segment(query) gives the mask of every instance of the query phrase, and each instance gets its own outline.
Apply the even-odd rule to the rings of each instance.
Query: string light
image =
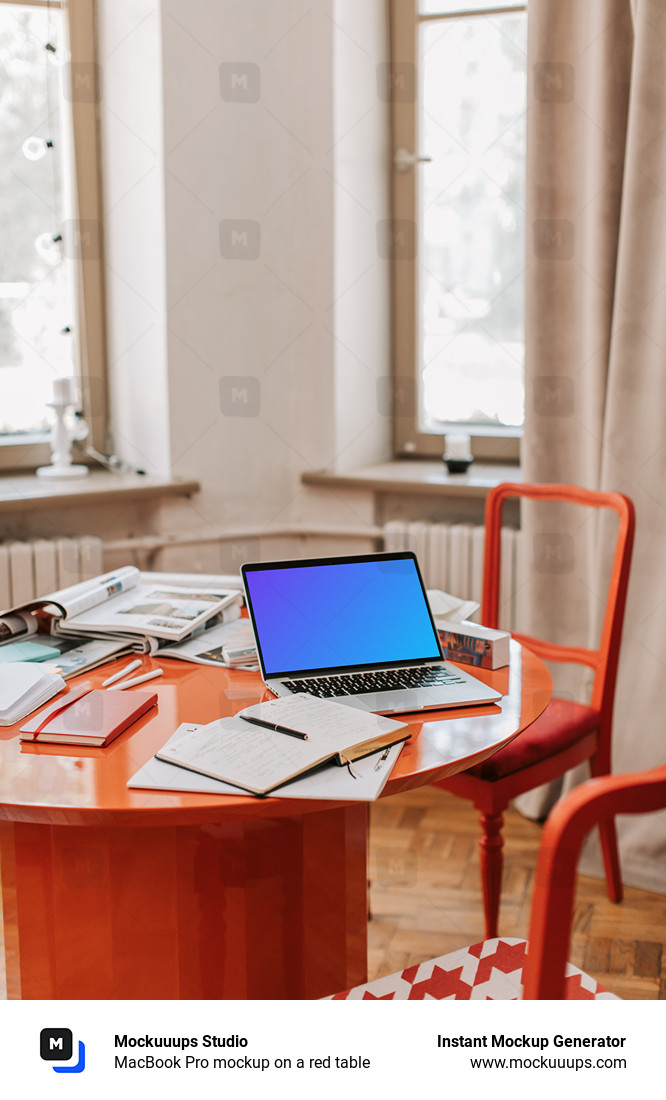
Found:
[[[54,242],[52,234],[46,232],[37,236],[34,242],[34,246],[38,254],[49,263],[54,266],[60,261],[60,252],[57,246],[57,242]]]
[[[43,139],[36,136],[31,136],[24,141],[22,145],[22,151],[24,156],[31,161],[38,161],[46,154],[47,148],[46,142]]]

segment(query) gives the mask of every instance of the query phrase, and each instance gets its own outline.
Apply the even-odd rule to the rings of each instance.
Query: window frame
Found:
[[[394,255],[391,262],[393,431],[393,449],[396,457],[431,458],[442,454],[447,425],[442,425],[442,434],[421,432],[419,428],[420,293],[418,252],[419,238],[419,180],[418,163],[409,171],[397,171],[394,160],[397,149],[405,149],[421,157],[428,152],[419,148],[419,64],[418,53],[419,31],[422,23],[487,15],[488,11],[471,6],[458,12],[439,14],[420,13],[418,0],[389,0],[389,28],[391,143],[391,216],[394,233],[402,223],[411,222],[414,227],[414,247],[399,259]],[[470,433],[473,456],[484,461],[519,462],[522,427],[487,427],[452,423],[449,428],[453,433]],[[492,5],[491,14],[527,12],[527,2],[506,7],[499,3]],[[412,77],[413,96],[403,90],[409,86],[409,73]]]
[[[80,255],[74,259],[76,293],[72,307],[76,344],[75,374],[80,383],[81,409],[90,429],[88,440],[98,451],[106,451],[107,415],[107,381],[101,173],[99,131],[99,70],[96,64],[96,0],[0,0],[2,4],[18,4],[28,7],[63,10],[65,17],[66,47],[70,63],[89,65],[91,94],[81,97],[71,96],[69,101],[72,142],[70,170],[72,181],[72,216],[75,220],[96,224],[98,237],[92,256],[84,258]],[[48,432],[0,436],[0,472],[30,469],[50,462],[51,450]]]

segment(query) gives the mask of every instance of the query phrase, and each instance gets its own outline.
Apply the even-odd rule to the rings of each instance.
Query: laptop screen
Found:
[[[395,666],[442,658],[439,643],[414,555],[403,553],[243,566],[242,570],[263,671],[266,678],[316,671]]]

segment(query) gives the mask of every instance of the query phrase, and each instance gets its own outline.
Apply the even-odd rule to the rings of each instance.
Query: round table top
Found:
[[[198,665],[178,660],[144,658],[141,672],[162,666],[165,675],[139,688],[157,692],[159,704],[105,748],[25,743],[19,740],[18,726],[0,728],[0,820],[53,824],[158,826],[197,824],[223,818],[225,822],[264,817],[292,816],[347,804],[309,799],[200,794],[129,789],[126,782],[149,760],[183,721],[204,724],[271,697],[257,673]],[[552,680],[544,663],[530,651],[512,641],[510,666],[492,672],[474,668],[474,674],[504,695],[500,705],[469,707],[404,716],[413,737],[404,747],[382,793],[382,797],[448,777],[481,762],[530,725],[543,712],[552,695]],[[86,681],[96,686],[128,662],[124,658],[67,682],[71,689]]]

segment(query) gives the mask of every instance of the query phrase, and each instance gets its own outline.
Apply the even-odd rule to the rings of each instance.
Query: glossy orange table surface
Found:
[[[206,723],[269,696],[258,675],[163,659],[164,676],[136,690],[156,690],[159,705],[104,749],[21,743],[15,727],[0,729],[0,857],[8,996],[16,998],[315,998],[366,980],[367,875],[367,808],[366,804],[133,790],[125,784],[183,722]],[[549,673],[539,659],[513,642],[510,669],[475,673],[504,694],[502,705],[434,713],[410,723],[411,735],[381,797],[452,775],[487,757],[534,721],[547,705],[552,687]],[[70,682],[99,684],[125,663],[126,659]],[[156,663],[145,657],[146,671]]]
[[[304,801],[146,791],[126,788],[127,780],[152,757],[182,722],[205,723],[270,697],[258,674],[207,667],[174,660],[157,662],[147,657],[135,676],[154,667],[164,667],[165,676],[136,689],[158,693],[158,705],[106,748],[77,748],[61,745],[34,745],[18,740],[18,727],[0,728],[0,819],[41,823],[151,825],[256,818],[316,811],[332,803]],[[480,762],[536,719],[550,700],[552,681],[544,663],[513,642],[511,666],[494,672],[476,669],[474,674],[504,694],[501,705],[434,712],[425,719],[407,717],[412,737],[403,750],[382,796],[439,780]],[[125,659],[68,682],[74,687],[87,680],[96,686],[126,663]]]

